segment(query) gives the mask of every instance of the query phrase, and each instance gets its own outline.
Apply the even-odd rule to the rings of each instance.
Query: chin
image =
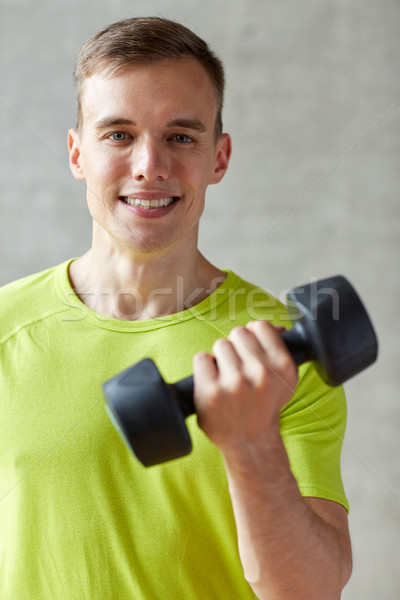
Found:
[[[131,251],[138,254],[145,255],[154,255],[157,259],[157,255],[165,250],[169,247],[172,247],[174,244],[174,240],[164,240],[159,237],[156,239],[151,239],[143,237],[141,240],[136,237],[133,241],[133,239],[124,240],[123,245]]]

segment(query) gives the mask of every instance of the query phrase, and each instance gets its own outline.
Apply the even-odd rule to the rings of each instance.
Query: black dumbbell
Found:
[[[339,385],[369,366],[376,360],[378,347],[376,335],[367,313],[359,297],[349,282],[342,276],[336,276],[292,289],[287,295],[288,309],[293,325],[290,330],[283,332],[282,336],[296,364],[312,361],[322,379],[331,386]],[[143,465],[150,466],[171,460],[189,454],[192,448],[191,440],[184,419],[195,412],[193,400],[193,376],[188,377],[173,384],[166,383],[152,360],[144,359],[103,384],[107,410],[115,427]]]

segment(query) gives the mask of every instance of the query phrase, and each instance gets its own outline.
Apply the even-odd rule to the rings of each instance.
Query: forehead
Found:
[[[122,68],[114,74],[98,73],[86,79],[83,83],[80,99],[83,122],[100,119],[111,112],[129,118],[142,116],[159,119],[182,115],[210,120],[214,125],[217,108],[217,96],[215,88],[208,74],[202,65],[194,58],[184,58],[178,59],[166,59],[147,64],[138,64]]]

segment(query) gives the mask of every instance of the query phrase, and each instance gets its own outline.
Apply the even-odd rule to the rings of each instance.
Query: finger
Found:
[[[198,381],[208,381],[213,382],[218,379],[218,369],[214,357],[210,354],[202,352],[194,356],[193,363],[194,378],[195,382]]]
[[[249,329],[257,338],[265,353],[267,366],[278,378],[282,377],[289,382],[292,387],[297,385],[298,373],[297,367],[291,354],[278,328],[265,321],[257,321],[251,323]]]
[[[281,352],[286,353],[289,352],[281,334],[285,331],[285,328],[280,326],[276,326],[266,321],[252,321],[245,326],[257,337],[260,344],[271,356]]]
[[[258,338],[256,332],[246,327],[236,327],[229,333],[229,339],[232,343],[234,348],[245,368],[248,368],[255,360],[260,362],[265,363],[267,356],[267,348],[263,347]]]
[[[226,372],[228,374],[234,371],[240,371],[242,368],[242,361],[236,349],[230,340],[225,338],[223,338],[216,341],[213,346],[213,352],[218,370],[222,377]]]
[[[258,327],[257,323],[266,323],[268,327],[272,327],[276,332],[282,333],[287,330],[284,326],[280,325],[276,325],[267,321],[263,320],[257,320],[255,321],[251,321],[246,324],[246,328],[248,328],[252,331],[254,327]]]
[[[268,322],[262,321],[257,321],[244,328],[236,328],[231,332],[232,336],[232,340],[235,344],[235,348],[241,359],[243,364],[243,371],[248,381],[261,384],[272,374],[276,376],[279,380],[287,379],[294,384],[297,377],[297,369],[294,364],[293,360],[278,330]]]

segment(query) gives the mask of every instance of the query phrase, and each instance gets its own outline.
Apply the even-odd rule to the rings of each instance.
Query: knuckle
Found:
[[[206,352],[200,352],[196,354],[193,359],[195,363],[197,363],[205,361],[210,360],[210,354]]]
[[[257,321],[253,321],[251,324],[251,328],[256,331],[263,332],[268,332],[273,330],[273,325],[267,321],[263,320],[259,320]]]
[[[250,323],[248,324],[254,329],[258,329],[256,330],[263,329],[267,329],[270,327],[270,323],[264,320],[255,320],[257,321],[253,321]]]
[[[212,346],[213,353],[217,352],[217,353],[221,350],[228,347],[228,346],[232,344],[230,343],[229,339],[225,338],[220,338],[214,342],[213,347]]]
[[[243,326],[235,326],[230,332],[228,338],[230,339],[234,339],[243,336],[243,335],[246,331],[246,328]]]

